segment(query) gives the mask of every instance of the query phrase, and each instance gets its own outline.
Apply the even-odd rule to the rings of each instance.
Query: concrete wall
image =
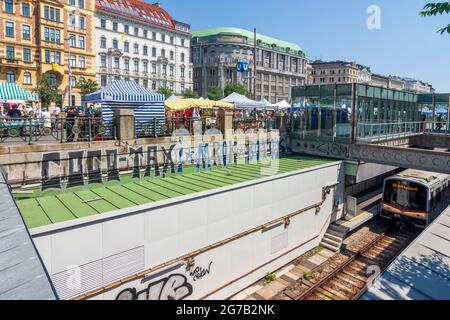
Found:
[[[199,299],[203,298],[220,299],[226,298],[238,292],[264,276],[268,271],[273,271],[318,245],[335,213],[334,208],[335,203],[342,203],[342,186],[332,190],[323,202],[323,186],[334,185],[343,179],[342,162],[337,162],[319,167],[210,191],[159,203],[111,213],[31,230],[32,236],[59,293],[62,298],[71,298],[143,271],[148,271],[120,285],[115,285],[90,299]],[[303,209],[305,210],[285,221],[284,217]],[[194,264],[190,270],[186,271],[186,264]]]

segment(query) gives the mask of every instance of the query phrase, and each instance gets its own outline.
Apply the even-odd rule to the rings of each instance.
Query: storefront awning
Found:
[[[38,97],[34,94],[22,88],[15,83],[0,83],[0,103],[14,102],[23,101],[38,101]]]
[[[171,111],[182,111],[187,109],[196,108],[203,109],[222,108],[231,109],[235,106],[232,104],[220,101],[216,101],[200,99],[179,99],[177,100],[166,100],[165,103],[166,108]]]

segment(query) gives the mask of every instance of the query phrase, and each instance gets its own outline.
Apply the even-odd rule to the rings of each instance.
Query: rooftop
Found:
[[[131,19],[136,20],[153,25],[174,30],[176,30],[176,22],[160,5],[152,4],[139,0],[96,0],[96,9],[115,14],[127,17]]]
[[[219,27],[217,28],[213,28],[194,31],[192,33],[192,38],[207,38],[212,36],[223,35],[240,36],[247,39],[248,43],[253,45],[254,41],[254,33],[250,31],[244,29],[232,27]],[[296,44],[288,42],[271,37],[260,34],[257,34],[257,40],[258,46],[263,47],[269,47],[275,50],[284,51],[288,53],[294,54],[305,55],[305,53],[301,47]]]
[[[450,296],[450,206],[449,208],[404,251],[382,275],[372,288],[361,298],[364,300],[447,300]]]
[[[0,300],[52,300],[57,299],[57,297],[41,260],[35,248],[18,210],[13,200],[3,177],[0,172],[0,219],[1,223],[0,236]]]
[[[153,203],[178,197],[252,181],[268,177],[261,172],[261,168],[267,168],[270,176],[293,172],[330,163],[334,160],[297,156],[298,157],[281,158],[279,164],[279,170],[270,172],[270,165],[254,164],[243,164],[202,172],[195,172],[195,168],[190,168],[182,174],[170,176],[163,178],[150,178],[138,180],[133,180],[128,176],[122,177],[121,182],[111,182],[103,185],[92,185],[66,191],[49,191],[42,195],[37,189],[31,194],[16,193],[16,202],[28,228],[35,228],[67,221],[101,214]]]

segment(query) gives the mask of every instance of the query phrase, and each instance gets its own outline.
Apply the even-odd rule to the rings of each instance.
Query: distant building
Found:
[[[310,64],[312,68],[312,84],[318,84],[322,85],[326,84],[345,83],[353,83],[358,82],[359,72],[358,66],[355,62],[343,61],[339,60],[335,61],[326,62],[318,60],[311,63]]]
[[[223,89],[229,81],[244,85],[249,91],[253,92],[254,46],[254,33],[243,29],[226,27],[196,31],[192,32],[191,52],[194,72],[193,73],[194,90],[205,98],[209,87],[218,87]],[[259,34],[257,34],[257,43],[256,100],[266,99],[272,103],[290,99],[292,87],[306,84],[307,62],[305,53],[298,45]],[[243,73],[237,72],[237,61],[246,60],[249,64],[249,70]]]
[[[430,93],[434,92],[432,85],[422,81],[409,78],[405,78],[397,76],[388,76],[376,73],[373,73],[369,67],[352,62],[339,60],[326,62],[324,61],[318,60],[310,63],[311,69],[311,79],[307,84],[316,84],[320,85],[346,83],[361,83],[386,88],[409,91],[416,93]]]
[[[114,80],[133,80],[149,88],[156,90],[161,87],[168,87],[175,93],[181,94],[188,89],[192,89],[192,67],[190,63],[190,28],[188,24],[176,21],[158,4],[151,4],[138,0],[96,0],[97,81],[103,87],[109,84]]]

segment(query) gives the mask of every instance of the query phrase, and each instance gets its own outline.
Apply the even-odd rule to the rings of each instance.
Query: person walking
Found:
[[[79,115],[79,114],[77,110],[74,106],[71,106],[67,112],[66,117],[65,125],[66,129],[67,142],[73,142],[74,140],[74,134],[72,129],[73,129],[75,125],[76,119]]]

